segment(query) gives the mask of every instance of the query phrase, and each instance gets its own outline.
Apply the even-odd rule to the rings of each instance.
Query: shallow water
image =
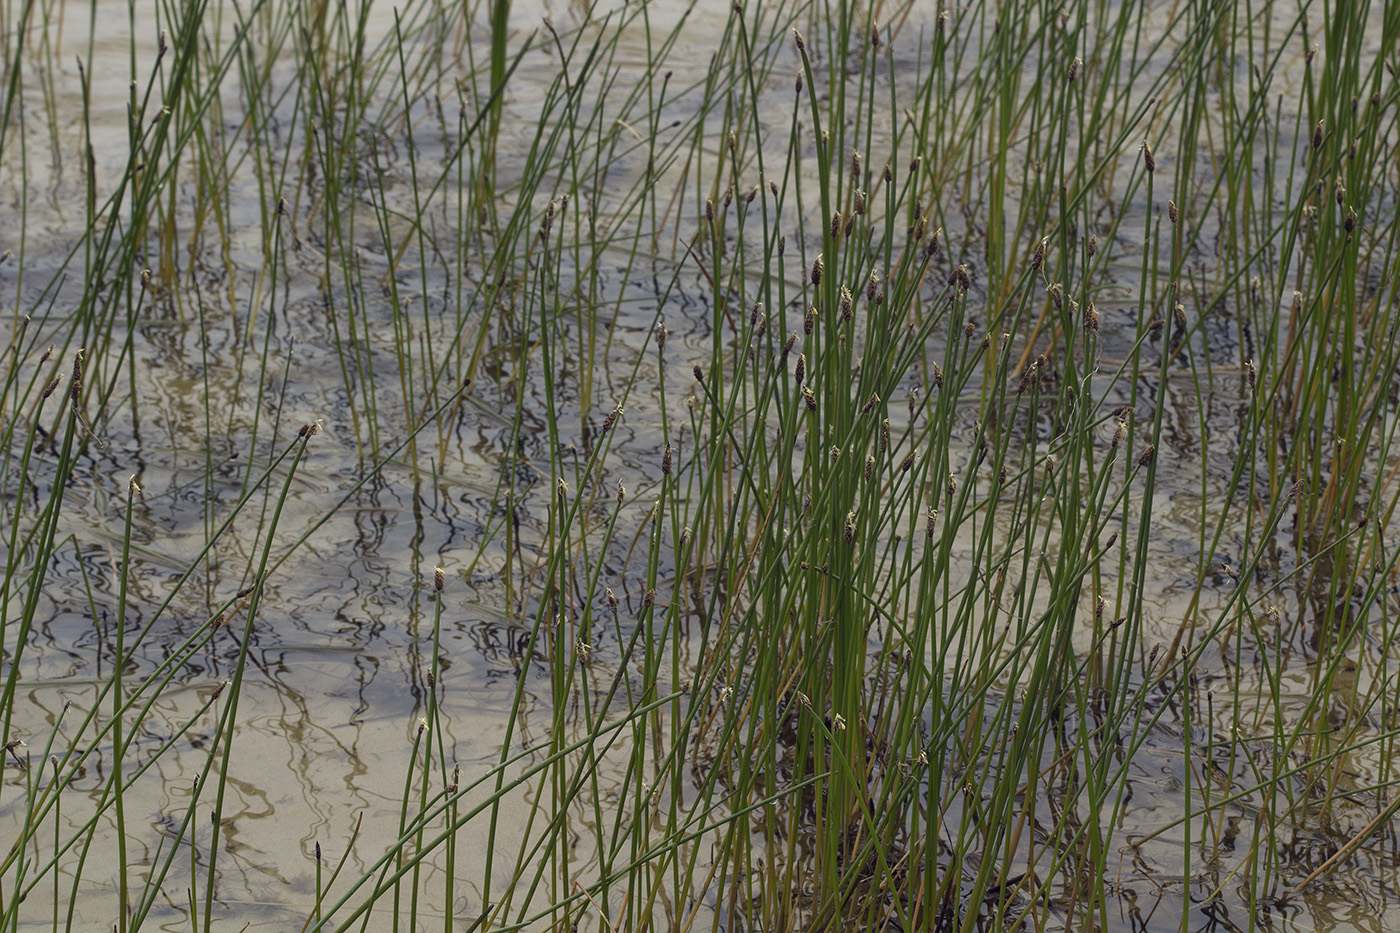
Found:
[[[260,61],[271,40],[259,27],[244,66],[270,65],[257,133],[241,123],[249,108],[230,77],[221,113],[205,119],[239,157],[218,222],[191,214],[193,172],[171,182],[175,233],[148,237],[138,264],[156,271],[156,288],[112,340],[90,349],[90,381],[112,380],[112,405],[90,413],[100,443],[76,460],[56,538],[59,542],[22,652],[12,733],[25,741],[28,771],[7,763],[1,839],[19,833],[24,786],[99,700],[98,686],[112,671],[127,476],[140,484],[128,568],[127,630],[151,629],[127,664],[128,683],[138,683],[254,579],[282,476],[252,500],[206,554],[208,540],[256,479],[301,428],[323,428],[296,469],[269,548],[273,564],[248,634],[247,666],[224,805],[215,916],[223,926],[288,930],[315,911],[316,845],[348,878],[372,871],[383,842],[398,836],[407,768],[434,690],[439,694],[444,762],[465,780],[484,775],[499,759],[518,687],[523,695],[511,752],[546,745],[557,728],[583,729],[583,699],[557,710],[550,685],[553,648],[583,638],[572,630],[531,651],[531,632],[545,580],[556,469],[562,464],[572,487],[599,437],[599,420],[627,397],[592,510],[620,481],[628,490],[615,532],[598,553],[578,542],[624,607],[617,625],[586,632],[600,683],[611,678],[647,591],[646,526],[661,480],[664,418],[686,464],[707,452],[694,447],[688,399],[697,392],[691,367],[711,364],[714,290],[676,243],[694,233],[692,221],[648,220],[674,237],[634,262],[623,239],[598,255],[602,267],[585,292],[550,310],[558,356],[545,361],[520,304],[537,301],[526,288],[496,298],[490,321],[467,308],[487,299],[491,255],[464,242],[457,193],[449,185],[426,210],[415,205],[411,174],[433,167],[434,178],[454,146],[452,82],[483,54],[483,21],[450,33],[407,122],[394,117],[368,132],[347,195],[359,210],[353,229],[330,230],[321,185],[298,159],[314,144],[293,98],[295,60],[286,50]],[[1192,675],[1211,704],[1195,709],[1164,696],[1162,714],[1132,756],[1109,865],[1119,865],[1099,922],[1121,929],[1397,930],[1397,839],[1387,826],[1300,895],[1281,897],[1355,836],[1377,812],[1375,796],[1337,801],[1327,814],[1274,828],[1272,885],[1253,892],[1248,865],[1252,834],[1266,832],[1256,794],[1154,836],[1202,794],[1229,795],[1277,768],[1269,722],[1235,716],[1276,676],[1286,711],[1301,711],[1316,689],[1317,623],[1322,595],[1290,581],[1259,601],[1275,609],[1257,635],[1211,644]],[[0,262],[0,303],[18,333],[18,318],[28,313],[21,366],[33,366],[49,342],[67,359],[93,336],[72,319],[90,272],[84,268],[84,119],[76,55],[94,80],[87,103],[98,191],[107,192],[126,174],[130,60],[144,83],[164,13],[138,4],[133,42],[121,21],[86,27],[83,10],[58,5],[58,28],[29,31],[18,64],[22,110],[0,158],[0,193],[23,208],[22,241]],[[1154,499],[1141,645],[1194,644],[1196,628],[1231,610],[1245,515],[1203,559],[1202,515],[1213,516],[1231,482],[1246,391],[1237,329],[1223,297],[1219,319],[1191,337],[1191,353],[1220,361],[1208,385],[1185,367],[1172,370]],[[193,797],[192,779],[207,763],[216,707],[196,719],[135,783],[126,803],[135,875],[150,869]],[[138,735],[125,768],[145,760],[232,675],[245,629],[239,615],[178,667],[156,704],[129,725]],[[1134,340],[1145,199],[1123,180],[1105,183],[1105,204],[1126,200],[1127,217],[1100,307],[1106,372]],[[532,52],[509,84],[496,183],[504,216],[519,193],[545,94],[557,74],[557,54]],[[668,65],[675,87],[689,89],[663,111],[662,123],[694,113],[697,86],[729,21],[719,6],[694,8]],[[163,929],[189,929],[190,859],[208,845],[210,800],[194,808],[194,850],[161,888],[151,919]],[[509,884],[519,843],[547,789],[529,782],[501,809],[495,885]],[[116,906],[110,829],[100,833],[78,893],[80,929]],[[604,29],[579,4],[519,4],[512,11],[512,48],[548,16],[562,32]],[[1381,633],[1362,643],[1351,682],[1388,698],[1395,686],[1393,643]],[[93,806],[111,766],[111,745],[99,747],[66,797],[61,819],[75,829]],[[1333,781],[1342,790],[1389,780],[1389,740],[1338,759]],[[621,152],[595,197],[603,217],[645,170],[645,151]],[[782,147],[792,117],[790,77],[774,78],[757,121]],[[7,543],[14,514],[30,522],[56,457],[45,448],[31,467],[38,489],[18,503],[5,485]],[[955,468],[971,476],[978,398],[959,399]],[[645,32],[634,23],[618,47],[618,88],[646,66]],[[591,795],[635,794],[624,752],[605,758]],[[681,671],[702,653],[705,603],[686,600],[689,624],[678,637]],[[1295,569],[1289,529],[1278,531],[1278,561],[1256,569],[1255,597]],[[479,870],[464,874],[451,908],[456,928],[482,911]],[[976,265],[979,224],[946,218],[949,248]],[[583,874],[597,868],[588,845],[592,813],[580,803],[572,857]],[[489,840],[484,820],[468,823],[458,836],[459,858],[479,861]],[[1396,609],[1396,591],[1356,601],[1384,634]],[[473,384],[460,403],[430,417],[460,378],[480,341]],[[369,48],[393,35],[389,8],[374,7],[365,19]],[[1364,715],[1362,738],[1395,730],[1393,705]],[[1051,887],[1042,923],[1063,925],[1069,892]],[[1027,844],[1040,848],[1054,831],[1055,814],[1034,813]],[[667,603],[677,569],[668,547],[659,567],[658,599]],[[1335,682],[1329,717],[1348,725],[1347,678]],[[774,311],[775,334],[801,330],[801,305]],[[1282,69],[1275,90],[1289,108],[1300,66]],[[652,347],[658,318],[671,331],[664,372]],[[914,46],[924,12],[915,8],[896,42]],[[972,315],[980,324],[995,298],[979,280]],[[678,5],[654,5],[654,33],[680,17]],[[445,905],[426,897],[420,927],[441,924]],[[438,607],[442,674],[428,685]],[[1163,168],[1171,166],[1172,126],[1156,127]],[[433,898],[443,889],[441,857],[422,875]],[[777,74],[792,75],[791,44],[775,44]],[[401,114],[401,100],[381,91],[370,111]],[[1129,402],[1129,384],[1107,391],[1104,411]],[[1167,10],[1154,6],[1143,29],[1164,29]],[[433,568],[447,570],[447,587],[432,594]],[[1013,334],[1013,354],[1044,346]],[[18,474],[17,447],[7,447],[4,471]],[[13,624],[5,632],[7,661],[18,652]],[[600,605],[595,592],[569,594],[575,604]],[[1214,258],[1201,247],[1203,294]],[[264,227],[282,196],[288,216]],[[20,922],[29,929],[50,922],[42,911]],[[502,482],[513,480],[516,500],[508,512]],[[1077,636],[1075,650],[1092,649],[1091,629]],[[54,427],[57,396],[39,423]],[[585,912],[579,929],[605,929]]]

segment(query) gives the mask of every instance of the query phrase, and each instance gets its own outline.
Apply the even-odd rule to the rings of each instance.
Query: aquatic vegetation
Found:
[[[0,187],[13,220],[0,235],[0,309],[9,325],[0,379],[0,633],[3,649],[0,913],[7,927],[228,928],[559,930],[1002,930],[1195,924],[1315,928],[1348,903],[1392,909],[1397,663],[1396,539],[1398,7],[1386,4],[1102,3],[594,5],[134,4],[125,19],[53,1],[1,3]]]

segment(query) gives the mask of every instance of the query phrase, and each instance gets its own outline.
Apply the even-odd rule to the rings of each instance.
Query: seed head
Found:
[[[862,415],[870,412],[881,400],[877,392],[872,392],[868,400],[862,407],[860,411]]]
[[[785,235],[780,235],[777,250],[777,255],[780,257],[784,256],[786,240]]]
[[[670,443],[667,443],[664,448],[661,467],[664,475],[668,475],[671,471],[673,456],[673,449]]]
[[[810,387],[804,385],[802,388],[802,396],[808,410],[814,414],[817,410],[817,401]]]
[[[822,255],[818,254],[814,260],[811,268],[810,277],[812,283],[815,287],[820,285],[824,269],[824,264]]]
[[[953,287],[960,293],[964,294],[970,289],[971,281],[970,275],[965,264],[959,264],[952,272],[949,279],[949,285]]]
[[[844,535],[845,541],[849,544],[853,543],[856,536],[857,524],[855,512],[852,510],[847,513],[844,526]]]
[[[610,611],[616,614],[618,609],[618,599],[610,588],[605,588],[605,597]]]
[[[1324,124],[1320,119],[1317,123],[1313,132],[1311,143],[1313,150],[1321,149],[1324,141]],[[1311,56],[1311,52],[1308,54]]]
[[[1072,60],[1068,70],[1068,82],[1073,83],[1076,79],[1079,71],[1082,66],[1082,59],[1077,56]]]
[[[443,568],[439,567],[435,567],[434,572],[434,590],[440,592],[443,590],[445,583],[445,572]]]
[[[816,320],[816,311],[815,306],[809,306],[804,317],[804,321],[803,326],[805,335],[811,335],[815,326]]]
[[[663,323],[658,325],[655,337],[656,345],[659,352],[663,351],[668,337],[668,330]]]
[[[853,149],[850,162],[850,172],[852,180],[858,182],[861,174],[861,157],[859,151]]]
[[[1188,324],[1186,312],[1183,305],[1179,302],[1174,304],[1173,312],[1175,324],[1179,330],[1185,330]]]
[[[619,403],[604,419],[600,433],[605,433],[613,427],[617,420],[623,413],[623,406]]]
[[[1155,172],[1156,163],[1149,144],[1145,141],[1143,147],[1143,159],[1144,165],[1148,173],[1151,174]]]
[[[926,516],[926,524],[925,529],[927,538],[933,538],[935,531],[935,523],[937,512],[934,508],[928,508]]]
[[[794,330],[784,344],[782,352],[782,360],[784,365],[799,336]]]
[[[944,376],[940,366],[936,361],[933,361],[933,383],[936,388],[942,388],[944,383]]]
[[[1174,225],[1179,221],[1179,214],[1177,206],[1174,200],[1168,200],[1168,214],[1170,222]]]
[[[854,204],[853,206],[854,214],[858,216],[864,216],[866,209],[866,195],[863,190],[857,189],[854,195]]]
[[[797,51],[801,52],[805,51],[805,42],[800,32],[794,27],[793,34]]]
[[[1087,244],[1087,254],[1089,258],[1093,257],[1097,251],[1098,247],[1098,242],[1096,234],[1091,234]]]
[[[1155,452],[1155,445],[1149,444],[1138,458],[1138,467],[1146,467],[1152,460]]]
[[[806,362],[805,353],[800,354],[794,371],[795,384],[800,386],[805,378]]]
[[[1031,260],[1031,266],[1033,270],[1038,270],[1042,267],[1046,253],[1047,239],[1042,239],[1036,243]]]
[[[703,385],[704,381],[704,372],[698,364],[693,365],[693,375],[695,380]]]
[[[567,482],[562,478],[557,479],[557,495],[561,500],[567,498],[568,489]]]
[[[864,477],[867,481],[872,477],[875,465],[875,459],[873,455],[867,455],[864,473]]]
[[[853,296],[849,289],[843,284],[840,291],[840,311],[843,321],[849,322],[853,316]]]
[[[932,234],[925,246],[925,259],[932,259],[940,250],[940,241],[942,230],[939,226]]]
[[[915,462],[916,458],[916,451],[911,451],[903,460],[900,465],[899,470],[902,473],[906,473],[911,469]]]
[[[624,504],[626,493],[625,487],[620,480],[617,485],[616,500],[619,506]]]
[[[1099,329],[1099,316],[1094,303],[1091,299],[1085,306],[1083,318],[1085,329],[1097,333]]]
[[[889,162],[887,162],[884,167],[882,173],[882,177],[885,183],[891,183],[893,179],[893,173],[892,168]]]
[[[890,434],[890,427],[888,419],[883,419],[880,432],[879,451],[881,455],[885,454],[889,448]]]

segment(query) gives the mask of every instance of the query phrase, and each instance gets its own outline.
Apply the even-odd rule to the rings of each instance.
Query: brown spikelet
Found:
[[[1087,330],[1097,333],[1099,330],[1099,316],[1094,303],[1091,299],[1085,307],[1083,316],[1084,326]]]
[[[1082,59],[1077,56],[1072,61],[1068,70],[1068,80],[1071,84],[1075,81],[1082,66]]]
[[[864,479],[869,480],[872,476],[876,462],[873,455],[867,455],[864,473]]]
[[[865,292],[867,301],[872,302],[874,301],[879,289],[879,277],[877,273],[872,271],[869,279],[867,283]]]
[[[926,528],[925,526],[926,537],[930,539],[934,537],[937,512],[933,508],[928,508],[926,516]]]
[[[953,271],[949,278],[949,285],[953,287],[960,293],[965,293],[970,289],[971,283],[970,274],[965,264],[959,264]]]
[[[1143,150],[1143,159],[1144,165],[1148,173],[1151,174],[1155,172],[1156,163],[1149,144],[1144,141]]]
[[[1312,149],[1316,150],[1322,147],[1324,140],[1324,126],[1323,121],[1319,120],[1314,129],[1311,141]]]
[[[663,351],[668,337],[669,332],[664,324],[659,324],[656,332],[655,339],[658,352]]]
[[[693,376],[696,381],[702,384],[704,383],[704,372],[698,364],[693,365]]]
[[[849,322],[853,316],[853,296],[849,289],[843,284],[840,291],[840,313],[843,321]]]
[[[868,413],[881,401],[877,392],[872,392],[869,398],[859,411],[863,415]]]
[[[672,466],[673,456],[673,449],[670,443],[667,443],[664,448],[661,467],[664,475],[669,475]]]
[[[814,414],[817,410],[817,401],[810,387],[804,385],[802,388],[802,396],[808,410]]]
[[[800,32],[794,27],[793,32],[794,41],[798,52],[802,52],[805,51],[805,42]]]
[[[782,361],[785,365],[787,359],[797,340],[798,336],[794,330],[790,335],[784,344],[782,351]]]
[[[903,460],[900,465],[899,470],[902,473],[906,473],[911,469],[915,462],[916,458],[916,451],[911,451]]]
[[[1098,247],[1098,240],[1096,234],[1091,234],[1086,249],[1088,257],[1091,258],[1096,254]]]
[[[811,282],[815,287],[820,285],[824,269],[824,264],[822,255],[818,254],[814,260],[811,269],[810,276]]]
[[[1179,221],[1179,214],[1177,206],[1174,200],[1168,200],[1168,214],[1170,222],[1174,225]]]
[[[434,572],[434,590],[440,592],[444,589],[445,583],[445,572],[443,568],[439,567],[435,567]]]
[[[932,365],[933,369],[933,383],[936,388],[942,388],[944,384],[944,374],[937,362],[933,361]]]
[[[71,373],[69,394],[72,401],[76,403],[80,402],[82,386],[83,364],[83,349],[79,349],[75,354]]]
[[[880,432],[879,451],[881,455],[885,454],[889,448],[890,436],[890,427],[888,419],[883,419]]]
[[[805,353],[800,354],[796,364],[794,373],[795,383],[800,386],[803,382],[805,377],[806,363]]]
[[[816,311],[815,306],[809,306],[804,316],[803,326],[805,335],[811,335],[814,329],[816,321]]]
[[[1155,451],[1155,445],[1149,444],[1139,457],[1137,462],[1139,467],[1145,467],[1152,461]]]

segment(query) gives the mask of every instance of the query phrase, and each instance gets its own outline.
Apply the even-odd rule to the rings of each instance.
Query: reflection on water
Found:
[[[428,205],[415,202],[414,173],[448,162],[457,142],[454,83],[484,34],[473,24],[451,39],[406,115],[341,130],[366,137],[344,187],[328,194],[305,110],[282,90],[296,85],[295,56],[257,27],[244,66],[270,69],[262,101],[228,98],[207,123],[235,156],[225,178],[173,181],[168,204],[179,234],[144,246],[138,263],[158,271],[159,290],[107,345],[92,345],[93,372],[111,383],[111,404],[90,414],[101,441],[78,457],[21,664],[13,730],[30,745],[30,769],[56,723],[60,742],[103,699],[96,685],[112,674],[121,575],[127,578],[125,628],[142,638],[123,675],[138,684],[254,582],[278,496],[257,484],[305,422],[322,424],[286,491],[257,616],[246,630],[248,659],[221,822],[217,916],[265,930],[297,928],[315,908],[316,845],[350,877],[374,870],[380,841],[395,838],[417,729],[435,695],[444,763],[471,778],[495,765],[509,733],[514,755],[581,726],[624,660],[634,620],[651,599],[686,600],[674,663],[687,672],[704,650],[710,607],[744,599],[693,572],[679,591],[672,547],[649,569],[645,546],[667,436],[685,464],[711,453],[695,443],[692,365],[711,362],[715,290],[677,243],[683,222],[654,207],[642,260],[620,238],[588,258],[601,266],[566,306],[550,307],[551,358],[525,320],[531,285],[508,281],[458,212],[459,175]],[[1164,930],[1185,924],[1221,929],[1393,928],[1397,855],[1388,827],[1296,896],[1284,896],[1373,820],[1375,799],[1345,793],[1389,779],[1390,741],[1364,745],[1322,765],[1277,756],[1267,712],[1239,719],[1250,694],[1281,693],[1280,709],[1303,716],[1317,688],[1322,625],[1369,614],[1388,626],[1397,594],[1322,594],[1290,579],[1300,556],[1286,547],[1250,569],[1263,597],[1255,631],[1221,636],[1196,668],[1201,709],[1164,694],[1141,749],[1102,743],[1129,771],[1121,801],[1091,800],[1055,753],[1046,760],[1046,796],[1076,813],[1029,813],[1016,872],[1040,849],[1093,821],[1113,829],[1116,866],[1098,920],[1123,929]],[[108,193],[129,171],[130,49],[150,53],[160,12],[138,5],[134,41],[123,17],[92,30],[65,4],[52,51],[23,51],[19,65],[54,70],[18,92],[27,113],[53,116],[16,124],[27,158],[3,155],[0,187],[13,202],[24,188],[24,262],[0,262],[0,286],[13,313],[35,319],[25,347],[67,342],[70,353],[92,336],[64,314],[85,288],[86,179],[72,157],[92,142],[95,188]],[[1248,398],[1242,374],[1207,382],[1184,368],[1170,373],[1147,565],[1143,646],[1164,645],[1234,608],[1249,511],[1206,542],[1202,519],[1230,492]],[[171,748],[155,756],[233,673],[246,634],[237,608],[204,646],[184,658],[134,729],[127,769],[154,762],[135,782],[125,810],[135,873],[148,872],[184,817],[213,747],[217,706],[204,711]],[[601,443],[612,445],[596,486],[628,489],[615,534],[579,544],[581,581],[594,569],[621,602],[615,624],[587,588],[555,596],[573,612],[547,645],[532,639],[532,621],[548,585],[555,462],[579,474]],[[508,217],[558,61],[542,34],[539,48],[511,79],[500,146],[499,205]],[[1137,235],[1148,213],[1123,180],[1107,179],[1103,204],[1128,203],[1120,271],[1103,284],[1104,371],[1136,336]],[[1393,681],[1387,638],[1365,639],[1321,712],[1330,728],[1366,738],[1393,728],[1393,709],[1361,708],[1355,699]],[[719,3],[687,10],[687,42],[669,62],[675,88],[695,87],[730,20]],[[647,169],[644,149],[617,153],[591,204],[560,208],[576,226],[615,207]],[[501,812],[494,885],[510,886],[518,840],[530,837],[540,786],[531,784]],[[550,668],[562,645],[587,644],[598,676],[568,709],[553,709]],[[113,764],[110,745],[90,757],[61,816],[74,830],[88,818]],[[514,8],[515,43],[545,17],[593,30],[585,4],[542,3]],[[784,134],[793,112],[787,77],[761,96],[755,125]],[[56,452],[40,447],[24,502],[6,501],[7,517],[45,503]],[[603,799],[632,792],[626,753],[604,757],[591,793]],[[645,33],[633,27],[617,51],[619,88],[647,67]],[[183,875],[151,909],[162,928],[188,928]],[[1236,359],[1242,335],[1225,325],[1199,328],[1192,348]],[[1062,924],[1081,907],[1070,888],[1049,887],[1038,923]],[[595,869],[593,810],[579,806],[571,860]],[[981,221],[949,217],[947,235],[975,266]],[[139,476],[128,566],[121,566],[125,482]],[[970,449],[981,410],[973,397],[955,405],[951,418]],[[199,864],[210,837],[208,800],[198,804],[188,859]],[[116,868],[89,872],[81,894],[110,903]],[[393,35],[394,17],[378,8],[364,20],[369,48]],[[475,821],[462,830],[458,851],[481,860],[489,829]],[[803,308],[772,308],[774,333],[799,332]],[[1281,771],[1283,807],[1244,790]],[[455,923],[480,912],[482,891],[459,887]],[[596,416],[626,396],[626,421],[605,437]],[[653,349],[658,313],[671,334],[665,366]],[[695,95],[678,91],[665,120],[688,117]],[[324,203],[339,196],[362,207],[353,224]],[[18,791],[5,797],[3,825],[19,831]],[[201,202],[193,190],[210,182],[227,187],[221,201]],[[447,867],[440,853],[423,866],[428,891]],[[1209,798],[1230,799],[1201,819],[1178,821]],[[1104,411],[1136,401],[1121,383],[1104,400]],[[232,43],[237,23],[228,13],[210,34]],[[657,35],[682,7],[654,5]],[[656,188],[669,192],[686,169],[672,164]],[[193,217],[192,203],[226,205],[227,214]],[[1006,196],[1017,203],[1039,182],[1026,176]],[[601,498],[584,507],[601,524],[613,513]],[[276,197],[289,198],[285,219],[265,223]],[[451,394],[470,364],[474,382],[460,401]],[[392,81],[373,107],[400,108]],[[619,680],[639,692],[655,688],[623,670]],[[442,596],[430,591],[437,566],[449,573]],[[1083,630],[1072,647],[1089,654],[1095,633]],[[438,923],[444,904],[429,903],[419,919]],[[980,282],[981,320],[997,298]],[[551,274],[582,277],[566,256]],[[785,76],[796,66],[787,50],[774,53]],[[1006,703],[1018,704],[1017,684],[1000,683]],[[23,788],[26,774],[11,763],[6,780]],[[84,98],[75,53],[93,80]],[[1135,397],[1143,419],[1154,382]],[[461,308],[493,302],[491,319]],[[872,130],[886,145],[899,126]],[[221,526],[250,490],[251,504]]]

